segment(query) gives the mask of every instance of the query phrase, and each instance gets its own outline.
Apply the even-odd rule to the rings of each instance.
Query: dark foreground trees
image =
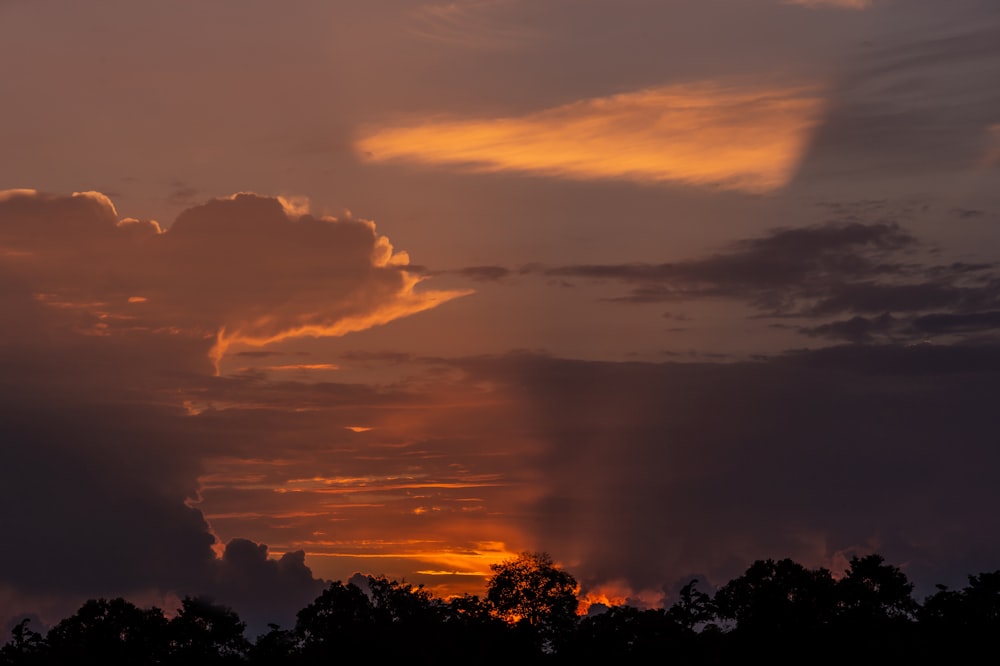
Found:
[[[546,553],[525,552],[513,559],[490,566],[494,574],[487,581],[487,602],[490,613],[509,624],[520,627],[521,631],[535,635],[541,648],[547,651],[557,651],[561,643],[569,639],[576,622],[579,586],[572,575],[556,566],[551,557]]]
[[[586,617],[577,616],[577,582],[543,553],[527,553],[493,566],[485,598],[468,595],[447,600],[437,598],[421,587],[373,576],[332,583],[315,601],[299,612],[293,628],[273,626],[253,643],[244,638],[245,626],[235,612],[206,598],[187,597],[170,617],[158,608],[142,609],[123,599],[92,600],[42,635],[26,620],[14,625],[9,642],[0,649],[0,665],[77,664],[318,664],[389,661],[413,664],[492,663],[584,663],[597,660],[640,661],[667,660],[675,664],[725,664],[764,661],[771,664],[916,663],[970,663],[993,648],[1000,631],[1000,571],[970,576],[968,585],[959,591],[942,587],[920,605],[912,598],[912,585],[901,570],[875,555],[853,559],[840,577],[824,569],[809,569],[791,560],[760,560],[712,595],[699,590],[696,580],[683,588],[677,602],[669,609],[640,609],[623,604]]]

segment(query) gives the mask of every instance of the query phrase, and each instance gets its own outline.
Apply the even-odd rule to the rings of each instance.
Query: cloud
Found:
[[[811,565],[833,567],[842,553],[880,551],[891,561],[903,563],[925,593],[937,582],[960,582],[968,571],[991,570],[1000,549],[994,505],[998,494],[990,472],[1000,462],[994,436],[998,423],[991,389],[1000,372],[998,346],[843,346],[791,353],[747,363],[635,363],[589,362],[522,354],[462,361],[472,381],[490,381],[521,410],[511,423],[530,424],[530,438],[545,443],[531,459],[543,492],[525,518],[533,531],[535,546],[555,552],[587,586],[596,586],[623,576],[631,592],[656,589],[701,570],[716,584],[741,573],[748,562],[765,557],[791,557]]]
[[[1000,311],[984,311],[961,314],[946,312],[937,312],[918,316],[900,317],[885,313],[877,317],[856,316],[846,320],[831,322],[812,327],[801,327],[801,332],[812,337],[860,343],[887,341],[910,341],[916,339],[952,339],[959,337],[978,339],[993,337],[1000,328]]]
[[[956,334],[990,329],[994,320],[991,313],[1000,306],[1000,279],[991,263],[956,262],[941,264],[930,261],[931,250],[895,222],[833,222],[809,227],[775,229],[760,237],[733,242],[727,250],[703,258],[660,264],[592,264],[537,269],[546,275],[620,282],[630,287],[629,293],[615,300],[637,304],[718,299],[742,300],[763,316],[817,319],[846,314],[858,315],[851,319],[811,325],[800,329],[806,335],[859,342],[892,337],[898,340],[929,334],[928,323],[935,317],[955,317],[966,325],[938,326],[938,332]]]
[[[163,345],[146,334],[125,341],[76,333],[65,326],[64,313],[40,303],[16,280],[6,280],[0,299],[0,309],[12,315],[0,333],[0,428],[4,433],[0,454],[0,504],[5,507],[6,546],[0,554],[0,586],[14,590],[19,597],[41,603],[57,619],[89,596],[144,595],[203,589],[210,580],[214,539],[201,513],[185,504],[194,495],[202,451],[212,450],[212,440],[191,431],[181,408],[164,399],[169,376],[177,383],[210,369],[204,357],[209,345],[167,339]],[[0,615],[31,609],[6,607]]]
[[[1000,23],[994,15],[975,14],[946,26],[936,23],[929,28],[909,30],[901,36],[886,36],[847,67],[837,84],[829,90],[829,102],[800,163],[793,183],[802,185],[828,183],[830,178],[855,177],[912,178],[919,175],[974,171],[994,165],[997,152],[996,127],[1000,119],[1000,91],[992,84],[1000,75]]]
[[[513,271],[503,266],[491,265],[485,265],[483,266],[472,266],[458,269],[453,272],[464,277],[477,281],[488,282],[493,282],[500,281],[513,274]]]
[[[165,232],[153,221],[119,220],[111,200],[97,192],[60,197],[13,191],[0,198],[0,243],[11,271],[30,281],[39,300],[53,307],[75,310],[91,334],[108,334],[123,330],[171,330],[187,335],[216,337],[211,355],[217,363],[232,345],[261,346],[297,336],[340,336],[435,307],[469,291],[418,291],[420,277],[407,271],[408,255],[395,251],[386,237],[376,233],[374,224],[366,220],[316,217],[298,212],[287,200],[240,194],[184,210]]]
[[[287,628],[297,612],[320,595],[326,582],[315,578],[306,563],[304,551],[286,552],[277,559],[268,557],[268,546],[245,539],[233,539],[227,543],[221,559],[216,562],[214,581],[204,593],[214,595],[236,609],[247,624],[250,639],[266,632],[268,623],[278,624]]]
[[[4,613],[40,609],[49,621],[71,612],[84,598],[117,595],[158,600],[182,594],[211,594],[262,621],[279,618],[287,626],[294,611],[311,601],[319,583],[294,548],[273,561],[264,546],[232,539],[219,560],[215,532],[198,505],[205,463],[242,445],[211,418],[212,404],[226,405],[226,378],[215,377],[210,354],[220,344],[346,332],[431,307],[461,292],[419,292],[405,260],[366,220],[319,218],[291,212],[287,201],[244,194],[186,210],[167,231],[154,222],[119,218],[111,199],[94,191],[59,197],[21,189],[0,194],[0,425],[0,493],[8,539],[0,556],[0,592],[28,606],[2,609]],[[301,404],[289,390],[284,417],[261,428],[257,452],[269,450]],[[232,379],[233,384],[259,388],[238,403],[245,408],[268,398],[264,380]],[[317,361],[300,367],[334,367]]]
[[[809,132],[818,117],[822,103],[814,89],[733,86],[714,82],[695,85],[675,85],[580,101],[520,116],[474,120],[431,120],[408,126],[376,128],[362,135],[354,146],[363,159],[374,162],[395,161],[447,166],[475,172],[518,172],[573,179],[622,179],[643,182],[671,182],[756,192],[768,191],[785,185],[795,167]]]

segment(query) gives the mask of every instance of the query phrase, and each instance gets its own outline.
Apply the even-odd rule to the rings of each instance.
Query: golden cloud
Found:
[[[473,172],[518,172],[573,179],[624,179],[642,182],[672,182],[762,193],[787,184],[821,111],[822,101],[814,90],[803,88],[752,88],[709,83],[694,85],[675,85],[576,102],[522,116],[474,120],[430,120],[409,126],[380,128],[368,132],[354,144],[362,158],[372,162],[400,161],[432,165],[446,165]]]

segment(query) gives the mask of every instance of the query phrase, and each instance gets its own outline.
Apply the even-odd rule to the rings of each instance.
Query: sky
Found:
[[[178,0],[0,0],[0,536],[0,621],[56,622],[89,598],[118,596],[172,610],[184,594],[209,594],[259,627],[285,625],[331,581],[369,573],[424,585],[439,596],[483,592],[490,565],[525,551],[545,551],[577,577],[586,600],[662,607],[694,576],[711,590],[768,556],[842,572],[850,556],[877,552],[903,569],[923,594],[1000,566],[1000,439],[1000,9],[993,0],[473,0],[462,1]]]

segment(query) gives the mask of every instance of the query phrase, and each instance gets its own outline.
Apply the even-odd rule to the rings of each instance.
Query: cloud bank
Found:
[[[340,335],[432,307],[461,292],[419,292],[405,260],[369,222],[294,215],[281,200],[245,194],[188,209],[167,231],[150,221],[120,220],[110,199],[95,192],[55,196],[22,189],[0,194],[0,322],[0,428],[4,432],[0,484],[8,542],[0,556],[0,595],[33,599],[34,608],[51,609],[56,618],[86,597],[124,595],[163,599],[164,595],[211,594],[247,613],[250,621],[289,621],[289,614],[314,598],[320,584],[305,565],[303,552],[287,552],[278,560],[267,559],[267,547],[236,539],[223,549],[196,504],[206,459],[230,451],[232,442],[194,416],[190,401],[213,391],[213,359],[235,342],[255,345],[296,336]]]

